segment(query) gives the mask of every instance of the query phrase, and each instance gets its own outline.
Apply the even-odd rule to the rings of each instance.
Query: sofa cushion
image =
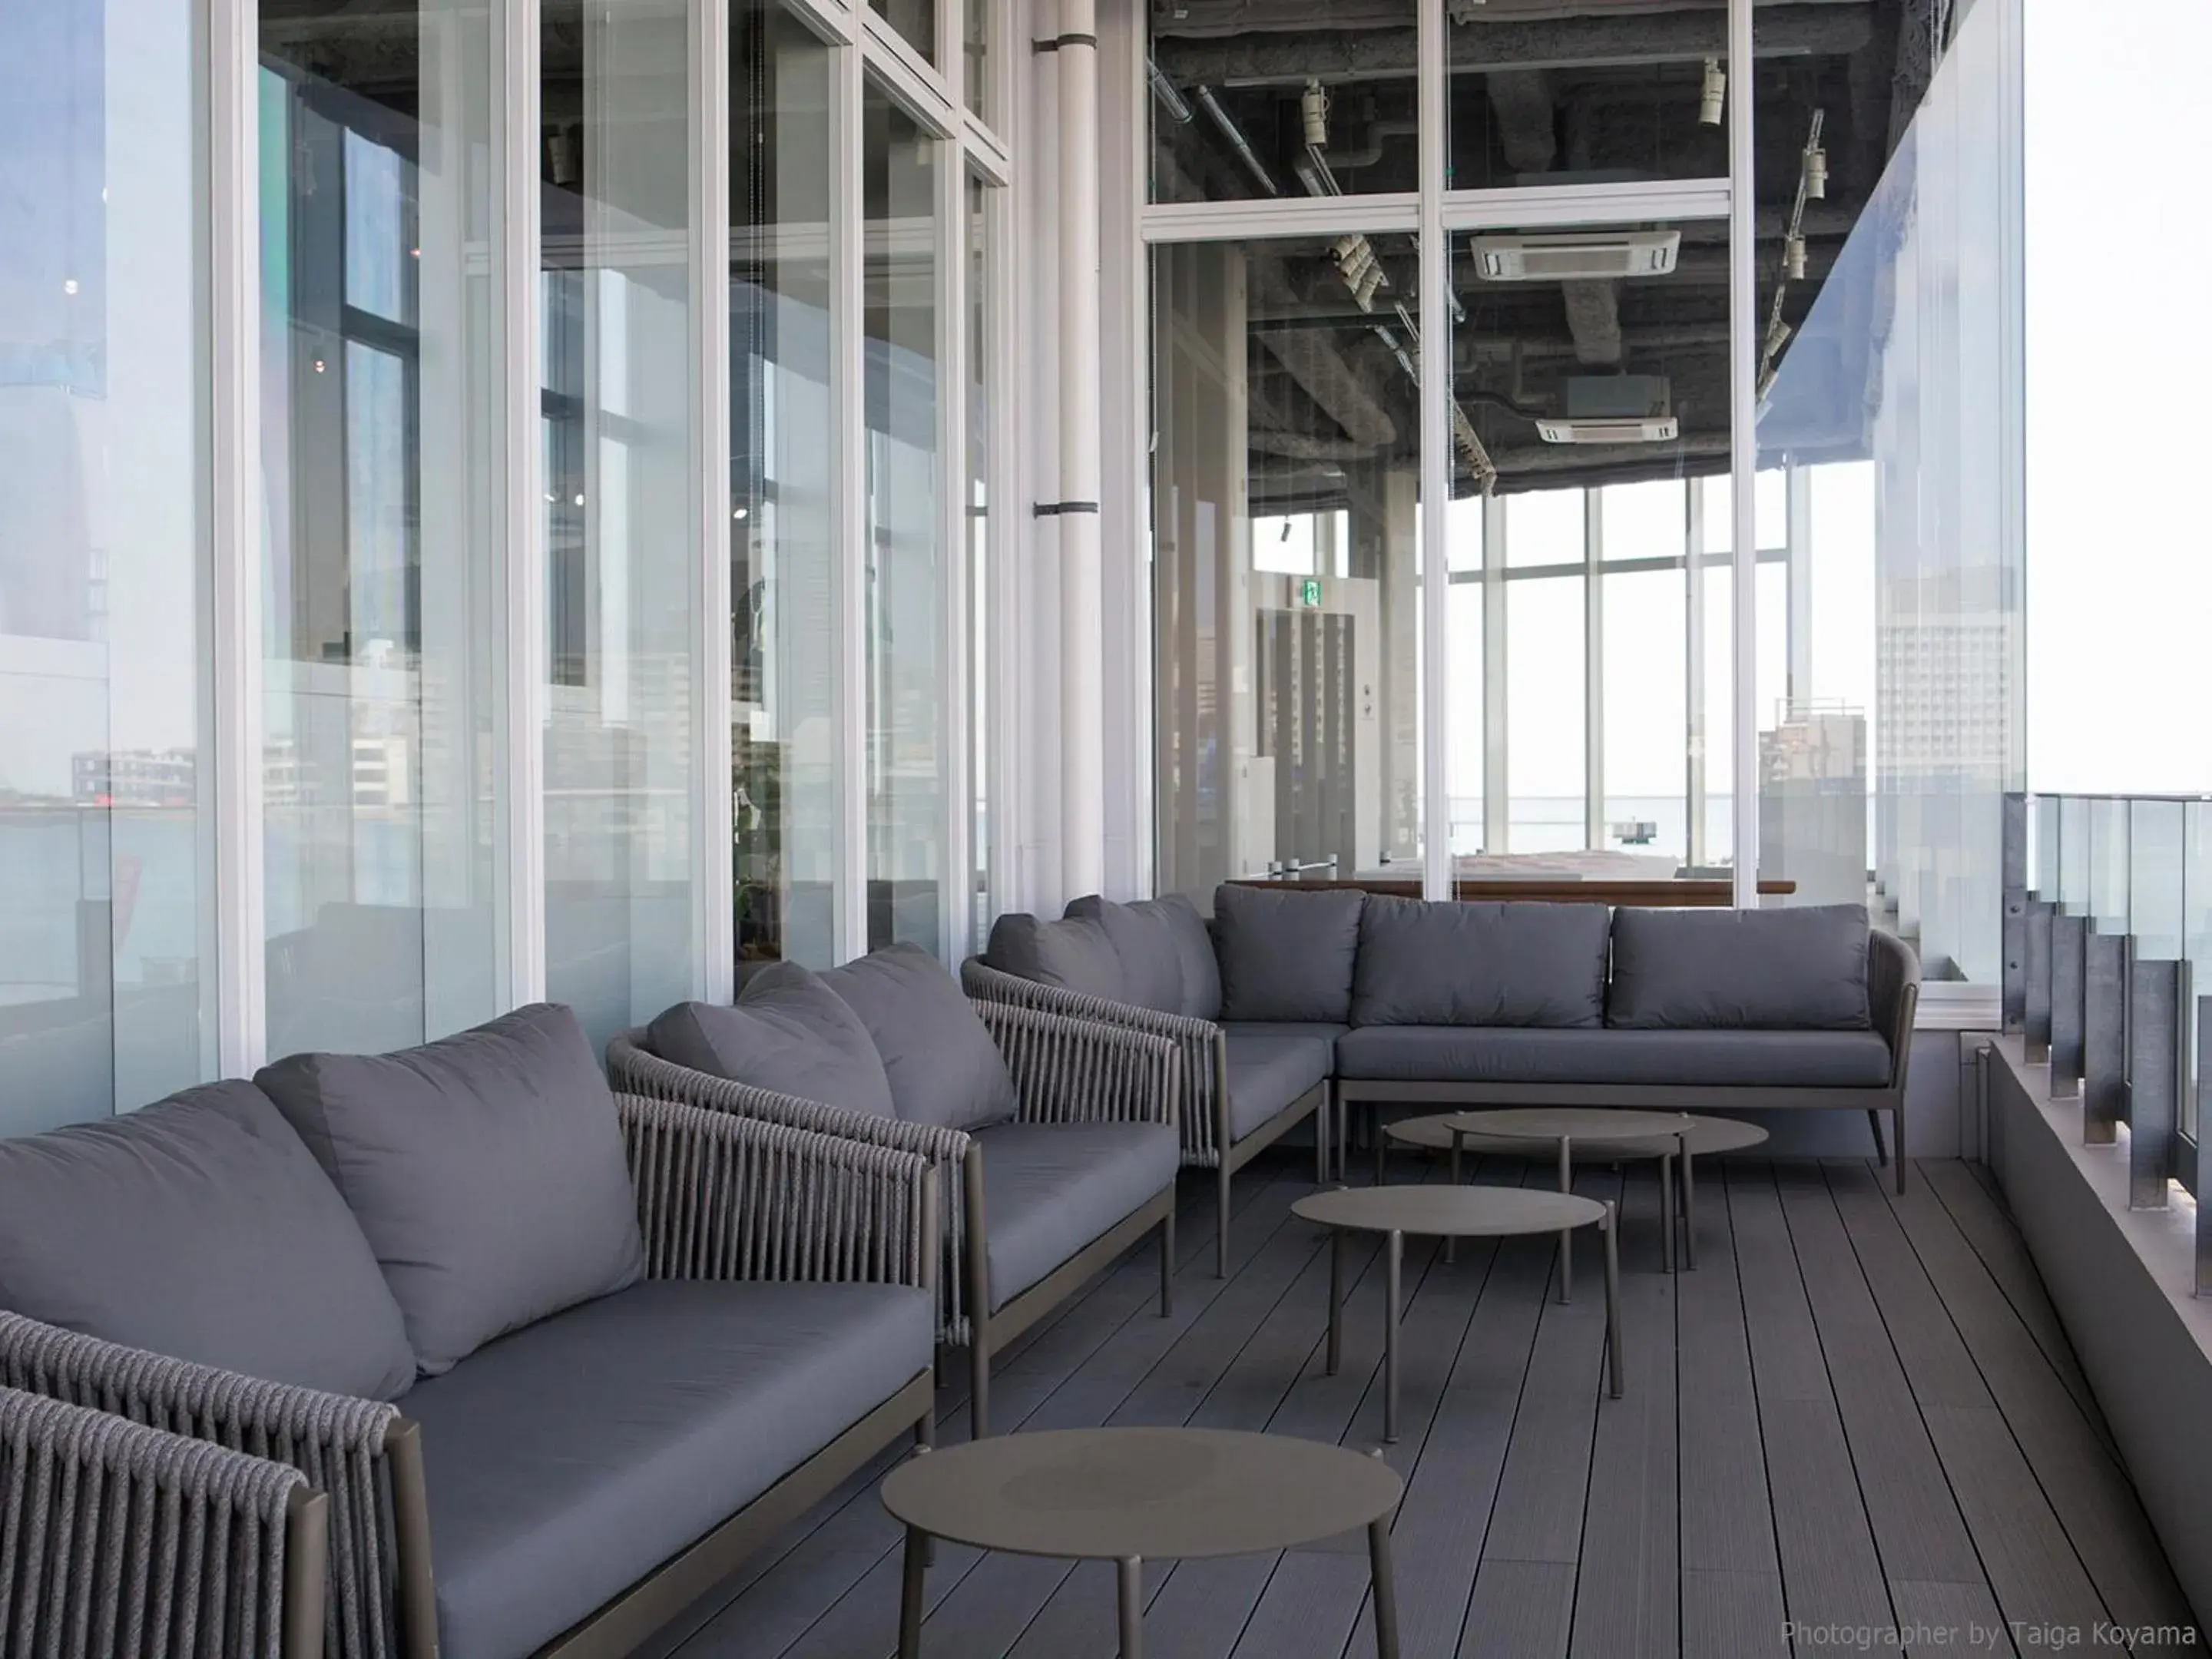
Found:
[[[906,1287],[852,1284],[654,1280],[572,1310],[484,1346],[447,1375],[418,1385],[407,1408],[422,1426],[441,1646],[445,1659],[502,1659],[532,1652],[754,1499],[931,1365],[934,1311],[926,1293]]]
[[[670,1008],[653,1022],[647,1035],[650,1049],[661,1057],[698,1072],[804,1099],[891,1117],[894,1109],[885,1068],[866,1027],[846,1001],[809,969],[795,963],[777,962],[750,975],[732,1006],[689,1002]]]
[[[416,1367],[400,1313],[361,1229],[301,1140],[269,1099],[252,1084],[234,1080],[193,1089],[125,1115],[0,1143],[0,1307],[77,1333],[277,1382],[362,1397],[394,1400],[413,1382]]]
[[[1224,884],[1215,895],[1215,915],[1223,994],[1222,1019],[1228,1021],[1348,1024],[1364,895],[1356,890],[1296,890]]]
[[[1105,927],[1097,916],[1072,916],[1049,922],[1024,913],[1003,913],[994,921],[983,957],[988,965],[1018,977],[1089,997],[1115,1002],[1128,1000],[1122,964]]]
[[[1139,1123],[1056,1124],[1009,1123],[986,1129],[976,1137],[981,1149],[991,1309],[994,1311],[1042,1279],[1176,1181],[1181,1157],[1177,1133],[1170,1125]]]
[[[819,976],[854,1010],[872,1040],[885,1072],[894,1109],[900,1119],[965,1130],[1012,1116],[1018,1105],[1015,1086],[995,1043],[959,987],[933,955],[915,945],[899,944],[879,950]]]
[[[1735,1029],[1864,1030],[1871,1029],[1868,990],[1869,927],[1864,906],[1846,904],[1765,910],[1620,909],[1613,923],[1613,975],[1606,1016],[1610,1025],[1642,1029]]]
[[[1339,1025],[1234,1023],[1223,1025],[1229,1086],[1229,1121],[1231,1139],[1240,1139],[1329,1077],[1334,1071],[1336,1039],[1347,1029]]]
[[[1562,1027],[1595,1027],[1603,1024],[1609,915],[1604,904],[1583,903],[1432,902],[1371,895],[1362,909],[1352,1012],[1353,1025],[1409,1024]]]
[[[1883,1087],[1890,1077],[1890,1054],[1885,1040],[1872,1031],[1662,1030],[1395,1026],[1355,1029],[1337,1043],[1339,1077],[1376,1081],[1444,1081],[1733,1087]]]
[[[1097,919],[1103,925],[1120,965],[1126,1000],[1166,1013],[1211,1020],[1218,1018],[1222,1001],[1219,968],[1206,922],[1186,895],[1176,893],[1124,904],[1091,896],[1070,902],[1068,917]]]
[[[403,1313],[419,1370],[435,1376],[494,1337],[638,1280],[644,1259],[615,1102],[576,1018],[567,1007],[536,1004],[439,1042],[388,1055],[301,1054],[266,1066],[257,1078],[337,1187],[369,1241]]]

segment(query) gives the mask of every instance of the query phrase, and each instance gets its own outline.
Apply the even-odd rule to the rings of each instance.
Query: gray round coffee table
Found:
[[[974,1547],[1057,1559],[1113,1559],[1118,1564],[1121,1659],[1140,1659],[1142,1648],[1141,1562],[1146,1559],[1188,1559],[1273,1553],[1315,1542],[1362,1526],[1368,1531],[1378,1659],[1398,1659],[1398,1634],[1391,1571],[1389,1522],[1403,1491],[1402,1479],[1379,1457],[1291,1437],[1178,1427],[1104,1427],[1005,1435],[915,1456],[888,1476],[880,1492],[885,1508],[907,1528],[898,1659],[918,1659],[929,1540],[941,1537]]]
[[[1694,1162],[1698,1157],[1747,1150],[1764,1144],[1770,1137],[1765,1128],[1738,1120],[1698,1115],[1683,1115],[1687,1130],[1626,1141],[1570,1141],[1569,1157],[1594,1160],[1660,1159],[1663,1182],[1671,1181],[1678,1191],[1685,1265],[1695,1267]],[[1470,1149],[1483,1155],[1553,1159],[1559,1152],[1558,1139],[1504,1135],[1469,1127],[1472,1114],[1462,1112],[1404,1120],[1386,1126],[1388,1137],[1407,1146],[1449,1153],[1451,1181],[1460,1181],[1462,1152]]]
[[[1401,1296],[1403,1239],[1407,1233],[1446,1238],[1515,1236],[1567,1231],[1594,1224],[1603,1232],[1608,1375],[1611,1395],[1620,1398],[1624,1388],[1618,1301],[1617,1212],[1611,1202],[1528,1188],[1395,1185],[1339,1188],[1301,1197],[1291,1205],[1293,1213],[1332,1230],[1327,1371],[1334,1376],[1340,1362],[1345,1240],[1350,1231],[1380,1233],[1386,1237],[1386,1305],[1384,1322],[1384,1441],[1394,1443],[1398,1438],[1398,1328]]]

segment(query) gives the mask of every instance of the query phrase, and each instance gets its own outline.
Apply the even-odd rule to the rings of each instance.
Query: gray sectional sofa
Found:
[[[623,1654],[724,1576],[746,1553],[899,1437],[932,1437],[939,1187],[921,1155],[611,1092],[570,1013],[543,1006],[396,1056],[304,1055],[112,1119],[0,1144],[0,1427],[15,1437],[0,1460],[149,1469],[182,1483],[185,1511],[162,1511],[158,1544],[190,1547],[191,1503],[228,1502],[236,1518],[222,1550],[194,1567],[196,1651],[462,1659]],[[155,1486],[81,1486],[75,1534],[118,1537]],[[0,1587],[40,1582],[38,1532],[0,1528]],[[95,1619],[126,1619],[141,1587],[127,1574],[79,1578]],[[81,1418],[24,1406],[16,1395],[133,1421],[142,1433],[94,1435]],[[327,1555],[328,1595],[298,1585],[319,1543]],[[327,1528],[283,1530],[307,1498]],[[251,1641],[240,1639],[239,1608],[261,1608]],[[312,1593],[311,1647],[295,1614]]]
[[[1150,1231],[1159,1235],[1161,1313],[1170,1311],[1178,1092],[1173,1044],[1160,1036],[993,1002],[972,1003],[933,955],[902,944],[817,975],[797,963],[775,963],[747,977],[732,1007],[687,1002],[610,1042],[607,1065],[617,1087],[632,1094],[829,1134],[922,1156],[939,1176],[949,1226],[938,1337],[969,1350],[971,1431],[988,1434],[991,1357]]]
[[[1354,1110],[1512,1105],[1866,1110],[1885,1159],[1881,1116],[1889,1115],[1900,1151],[1919,968],[1908,946],[1871,928],[1862,906],[1762,910],[1608,908],[1599,903],[1432,902],[1340,889],[1311,890],[1231,884],[1218,890],[1210,931],[1181,899],[1127,907],[1082,899],[1059,922],[1002,917],[987,952],[964,970],[973,994],[1169,1037],[1183,1060],[1186,1100],[1196,1098],[1212,1139],[1186,1138],[1186,1158],[1221,1170],[1221,1236],[1226,1238],[1229,1171],[1310,1110],[1333,1115],[1340,1142]],[[1175,926],[1146,929],[1123,919],[1149,908],[1172,914]],[[1170,965],[1181,968],[1184,996],[1170,1002]],[[1208,939],[1212,962],[1196,963],[1198,939]]]

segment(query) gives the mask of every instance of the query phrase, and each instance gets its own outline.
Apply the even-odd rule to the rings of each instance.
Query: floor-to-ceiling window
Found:
[[[214,1065],[214,904],[210,778],[207,274],[202,90],[190,67],[201,46],[198,7],[175,0],[56,0],[9,8],[0,23],[0,1133],[22,1133],[131,1105],[205,1076]]]
[[[264,890],[267,936],[267,1040],[270,1052],[399,1048],[490,1017],[502,1006],[493,805],[500,655],[492,507],[503,472],[494,412],[497,344],[488,298],[489,15],[483,6],[433,2],[362,18],[343,7],[264,6],[261,18]]]

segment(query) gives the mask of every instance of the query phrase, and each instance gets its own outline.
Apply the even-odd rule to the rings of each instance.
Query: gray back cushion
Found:
[[[746,980],[732,1007],[690,1001],[669,1009],[653,1022],[647,1035],[653,1053],[693,1070],[788,1096],[889,1117],[895,1112],[885,1069],[866,1027],[841,996],[801,964],[785,962],[766,967]]]
[[[1068,917],[1095,920],[1103,926],[1120,966],[1125,1001],[1161,1012],[1211,1019],[1218,1017],[1221,999],[1218,968],[1205,921],[1185,895],[1171,894],[1156,899],[1121,903],[1091,896],[1073,901],[1066,908]]]
[[[249,1082],[229,1081],[187,1091],[127,1115],[0,1143],[0,1307],[78,1333],[272,1381],[362,1397],[395,1399],[414,1382],[416,1365],[400,1313],[365,1237],[337,1192],[274,1104]]]
[[[1224,1021],[1348,1024],[1364,894],[1354,890],[1324,890],[1308,892],[1224,884],[1215,893],[1215,919]]]
[[[489,1340],[583,1301],[628,1287],[642,1277],[643,1255],[615,1102],[576,1017],[565,1007],[537,1004],[435,1043],[387,1055],[301,1054],[276,1062],[256,1077],[343,1195],[374,1249],[402,1312],[420,1370],[439,1375]]]
[[[902,944],[884,948],[820,976],[852,1008],[871,1036],[884,1068],[896,1114],[902,1120],[964,1129],[1010,1119],[1018,1109],[1015,1085],[993,1039],[957,983],[933,956],[915,945]]]
[[[983,957],[987,964],[1007,974],[1089,997],[1115,1002],[1127,1000],[1121,963],[1104,927],[1097,917],[1074,917],[1048,922],[1024,913],[1005,913],[994,921]]]
[[[1613,923],[1613,972],[1606,1021],[1613,1026],[1646,1029],[1868,1030],[1871,1025],[1868,997],[1869,920],[1863,905],[1836,905],[1760,910],[1621,908]]]
[[[1370,895],[1362,913],[1351,1022],[1358,1026],[1401,1024],[1490,1026],[1597,1027],[1604,1023],[1606,967],[1610,917],[1603,903],[1431,902]]]

